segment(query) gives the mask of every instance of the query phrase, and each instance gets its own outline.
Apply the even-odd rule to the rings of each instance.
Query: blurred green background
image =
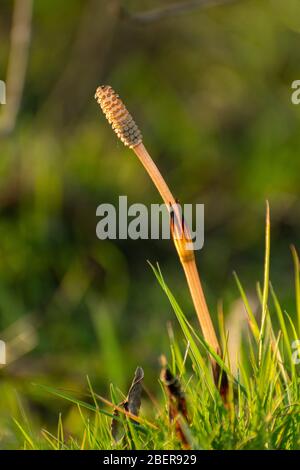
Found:
[[[32,29],[24,89],[15,125],[5,130],[5,117],[9,104],[0,107],[0,338],[8,341],[8,365],[0,371],[0,423],[5,423],[20,403],[32,413],[39,425],[56,422],[58,411],[65,409],[71,424],[76,427],[69,405],[40,393],[30,383],[37,382],[73,389],[85,389],[87,373],[98,392],[105,394],[110,381],[125,391],[137,363],[145,368],[147,385],[155,392],[159,353],[168,351],[167,323],[171,320],[176,327],[172,310],[146,262],[158,262],[169,285],[189,318],[196,324],[184,277],[172,243],[165,241],[99,241],[96,236],[96,207],[103,202],[117,203],[119,195],[127,195],[129,204],[136,202],[151,204],[161,200],[135,156],[119,142],[109,127],[93,98],[97,86],[106,82],[116,89],[134,116],[144,135],[144,141],[180,202],[205,203],[205,246],[197,256],[209,304],[215,318],[219,299],[223,300],[225,313],[229,314],[238,295],[231,271],[236,270],[248,292],[255,292],[255,281],[261,281],[263,272],[265,199],[270,201],[272,222],[271,278],[278,295],[288,312],[294,315],[293,267],[289,249],[291,243],[299,246],[300,107],[291,103],[291,83],[300,77],[300,4],[298,0],[242,0],[145,22],[133,14],[168,5],[171,1],[119,0],[35,0],[33,6]],[[0,0],[0,79],[5,80],[11,53],[11,36],[15,1]],[[13,438],[2,426],[0,442]]]

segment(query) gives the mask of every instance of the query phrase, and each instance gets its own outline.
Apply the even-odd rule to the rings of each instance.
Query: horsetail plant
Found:
[[[221,349],[211,318],[207,305],[196,263],[192,242],[189,229],[183,219],[180,212],[179,206],[168,186],[144,145],[141,132],[124,104],[114,90],[109,86],[99,86],[96,91],[95,97],[107,119],[120,140],[127,146],[133,150],[152,180],[168,209],[171,217],[171,232],[178,255],[185,274],[190,292],[200,325],[205,340],[215,353],[221,355]],[[215,359],[211,356],[211,361],[215,383],[218,383],[220,374],[219,367]]]

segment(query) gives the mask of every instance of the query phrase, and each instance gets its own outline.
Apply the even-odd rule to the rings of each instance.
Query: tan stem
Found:
[[[203,290],[198,271],[195,261],[190,261],[182,264],[193,301],[196,311],[200,325],[204,335],[207,342],[213,349],[217,354],[220,354],[220,347],[211,318],[209,312]]]
[[[184,244],[174,240],[175,244],[187,281],[191,295],[203,334],[206,341],[218,355],[221,351],[221,350],[208,309],[197,268],[193,251],[186,252],[184,248]],[[176,201],[160,172],[142,142],[132,148],[148,173],[168,208],[172,205],[176,207]],[[217,376],[216,372],[217,366],[215,361],[213,358],[212,361],[213,369],[216,377]]]
[[[176,201],[169,188],[157,167],[143,144],[142,142],[133,148],[133,149],[139,159],[149,175],[165,203],[169,207],[170,204],[175,206]]]

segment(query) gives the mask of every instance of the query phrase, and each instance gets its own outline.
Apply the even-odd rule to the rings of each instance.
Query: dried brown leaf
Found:
[[[125,411],[130,412],[133,416],[138,416],[140,411],[142,390],[142,383],[144,376],[144,372],[141,367],[137,367],[135,374],[126,399],[117,406],[122,407]],[[111,433],[113,438],[115,442],[119,442],[124,436],[125,432],[123,424],[121,421],[119,412],[116,408],[114,411],[114,417],[112,421],[111,428]]]

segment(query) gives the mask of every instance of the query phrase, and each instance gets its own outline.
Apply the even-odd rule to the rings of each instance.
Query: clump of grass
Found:
[[[153,271],[175,314],[180,325],[184,340],[170,333],[169,367],[164,360],[161,385],[163,390],[160,398],[153,399],[151,394],[158,395],[159,385],[150,385],[145,372],[145,391],[151,388],[148,398],[144,397],[139,417],[134,415],[121,406],[116,405],[120,400],[118,390],[111,386],[111,401],[100,396],[93,390],[90,381],[86,395],[79,398],[77,394],[42,386],[41,390],[68,401],[81,418],[81,429],[75,433],[66,432],[63,416],[59,416],[56,433],[43,429],[39,435],[33,431],[29,419],[14,421],[22,448],[29,449],[152,449],[179,449],[183,448],[198,449],[300,449],[300,413],[299,367],[292,358],[296,351],[291,346],[299,335],[298,325],[283,308],[266,274],[270,260],[270,252],[266,249],[264,282],[268,282],[270,294],[264,305],[263,290],[258,284],[257,293],[262,312],[266,310],[265,325],[259,324],[252,310],[245,289],[235,273],[237,288],[241,295],[248,318],[248,336],[238,350],[237,374],[233,374],[227,353],[226,344],[230,332],[223,331],[225,356],[223,361],[195,330],[186,317],[168,286],[159,267],[152,266]],[[210,372],[207,359],[209,354],[213,354],[221,370],[227,373],[230,388],[226,404],[222,400]],[[117,442],[111,434],[111,424],[112,420],[119,420],[125,435]],[[299,258],[293,247],[297,308],[299,300],[297,292],[299,285]],[[173,425],[170,425],[170,404],[172,409]],[[267,222],[266,239],[270,237],[269,226]],[[169,391],[169,387],[176,383],[176,387]],[[121,395],[122,404],[125,398]]]
[[[40,439],[30,430],[30,424],[16,423],[24,448],[83,449],[178,449],[184,448],[197,449],[300,449],[300,424],[299,367],[293,360],[292,344],[299,334],[298,326],[282,307],[273,287],[268,280],[270,294],[264,306],[262,290],[258,284],[257,293],[262,312],[266,309],[265,325],[255,319],[247,294],[236,274],[237,288],[241,295],[248,318],[248,337],[239,348],[238,355],[237,374],[233,374],[228,356],[223,359],[217,356],[189,322],[168,286],[159,267],[152,266],[153,271],[175,314],[180,325],[184,340],[170,333],[169,367],[164,359],[161,377],[162,394],[159,399],[152,400],[152,394],[158,395],[159,386],[152,385],[151,394],[143,399],[140,415],[134,416],[122,407],[117,407],[119,415],[115,415],[118,392],[112,385],[111,391],[112,397],[110,401],[98,395],[90,384],[85,398],[81,398],[72,393],[45,387],[44,391],[66,400],[76,408],[82,420],[81,430],[73,435],[65,435],[62,416],[59,420],[56,435],[43,430]],[[207,359],[209,354],[215,354],[215,359],[221,370],[227,373],[230,388],[226,404],[222,400],[210,372]],[[118,419],[124,428],[124,438],[116,443],[111,434],[110,426],[113,419]],[[293,248],[295,264],[295,285],[299,286],[299,257]],[[231,333],[224,331],[224,349],[226,354],[226,342]],[[149,384],[146,371],[144,381],[148,391]],[[265,266],[271,261],[267,249]],[[170,424],[170,408],[173,424]]]

